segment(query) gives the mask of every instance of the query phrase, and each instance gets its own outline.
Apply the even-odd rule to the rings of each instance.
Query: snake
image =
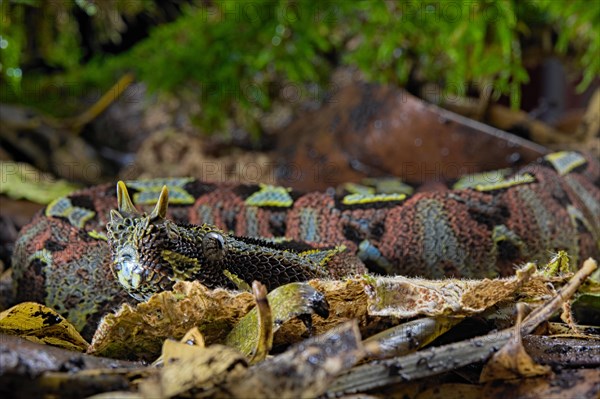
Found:
[[[412,187],[392,179],[344,185],[341,189],[306,193],[275,185],[207,182],[191,177],[119,181],[118,185],[104,184],[84,189],[52,201],[20,231],[12,257],[13,277],[17,300],[42,302],[65,316],[76,328],[89,336],[102,316],[122,303],[146,300],[154,293],[168,290],[179,280],[197,280],[209,288],[248,289],[256,279],[270,290],[287,283],[318,278],[338,279],[364,273],[391,274],[439,279],[447,277],[480,278],[511,275],[522,262],[546,262],[559,251],[566,251],[575,266],[580,260],[600,254],[600,161],[595,155],[576,151],[558,151],[518,169],[506,169],[466,176],[445,183],[443,188],[430,191],[423,187]]]

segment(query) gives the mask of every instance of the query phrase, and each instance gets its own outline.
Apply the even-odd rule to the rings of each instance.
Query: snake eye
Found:
[[[216,261],[220,260],[224,257],[225,253],[225,241],[222,235],[218,233],[214,232],[208,232],[204,237],[202,241],[202,245],[203,251],[206,257],[210,261]]]

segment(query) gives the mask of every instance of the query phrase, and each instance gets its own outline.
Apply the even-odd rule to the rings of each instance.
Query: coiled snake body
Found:
[[[270,288],[289,282],[318,277],[340,277],[347,274],[369,271],[435,278],[447,276],[477,278],[511,274],[516,264],[526,261],[546,261],[559,250],[566,250],[574,261],[600,253],[600,162],[593,156],[567,151],[551,154],[520,170],[465,177],[446,190],[431,192],[372,192],[367,189],[339,194],[316,192],[300,194],[281,187],[262,185],[214,184],[191,178],[178,178],[129,181],[119,186],[119,199],[113,185],[102,185],[80,191],[52,202],[21,230],[13,255],[14,279],[19,300],[34,300],[48,305],[66,316],[84,335],[92,332],[100,316],[131,296],[142,299],[156,291],[169,288],[178,279],[197,279],[209,287],[241,288],[259,279]]]

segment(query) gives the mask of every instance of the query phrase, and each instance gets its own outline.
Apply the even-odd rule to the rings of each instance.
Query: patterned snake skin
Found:
[[[174,279],[199,279],[208,286],[240,286],[254,278],[261,279],[272,288],[286,282],[318,276],[338,276],[363,270],[357,263],[341,261],[335,255],[342,252],[356,256],[373,272],[440,278],[446,276],[476,278],[511,274],[516,264],[526,261],[546,261],[559,250],[567,250],[575,264],[587,256],[598,256],[600,249],[600,161],[595,157],[574,152],[560,152],[545,156],[537,162],[517,171],[501,171],[475,176],[466,176],[444,190],[412,193],[408,190],[377,192],[368,187],[356,186],[341,194],[316,192],[300,194],[281,187],[207,183],[189,177],[125,182],[137,209],[149,212],[157,204],[163,185],[168,187],[169,200],[160,211],[171,224],[170,232],[181,229],[197,239],[195,249],[175,238],[167,249],[148,246],[144,256],[176,257],[197,264],[195,270],[178,270],[176,264],[143,263],[143,269],[156,271],[157,289],[168,288]],[[13,270],[18,299],[44,303],[62,313],[88,337],[101,315],[131,298],[121,284],[132,282],[124,278],[115,279],[108,237],[114,242],[121,236],[106,233],[111,211],[118,207],[114,185],[102,185],[83,190],[52,202],[21,230],[13,256]],[[246,255],[229,258],[207,274],[202,274],[215,256],[202,245],[204,236],[208,248],[224,246],[230,255],[237,244]],[[277,270],[273,272],[272,258],[285,252],[291,253]],[[286,241],[258,239],[282,237],[304,243],[298,248]],[[124,216],[113,211],[113,222],[124,223]],[[328,247],[312,253],[308,245],[318,248]]]

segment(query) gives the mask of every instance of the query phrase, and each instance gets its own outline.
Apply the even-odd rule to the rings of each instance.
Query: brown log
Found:
[[[73,386],[61,386],[60,382],[70,373],[95,369],[134,369],[143,367],[142,363],[125,361],[98,357],[31,342],[18,337],[0,334],[0,396],[5,397],[41,397],[50,393],[58,394],[62,397],[66,396],[85,396],[100,392],[126,388],[128,383],[124,376],[115,374],[108,376],[86,378],[85,376],[76,378],[79,382],[78,387]],[[84,390],[78,392],[79,387]],[[56,386],[48,386],[56,383]]]

